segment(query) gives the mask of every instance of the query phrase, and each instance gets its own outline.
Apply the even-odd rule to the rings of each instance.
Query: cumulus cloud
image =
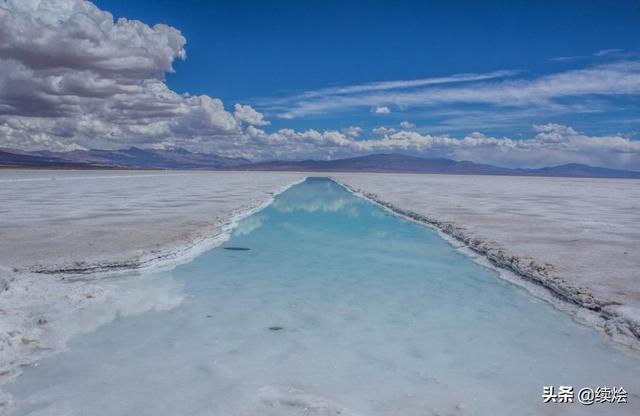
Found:
[[[378,126],[380,127],[373,128],[372,131],[375,135],[382,136],[394,133],[397,131],[393,128],[389,128],[382,126]]]
[[[411,129],[416,127],[416,125],[415,124],[408,121],[403,121],[399,123],[400,127],[404,129]]]
[[[371,111],[375,114],[390,114],[391,112],[391,110],[386,106],[382,106],[378,107],[374,107]]]
[[[403,130],[398,131],[383,127],[374,129],[374,134],[384,137],[359,140],[337,131],[297,131],[290,129],[283,129],[270,133],[251,127],[248,131],[252,139],[250,146],[255,146],[254,150],[262,156],[290,159],[309,158],[333,158],[381,152],[400,152],[429,157],[446,157],[458,160],[469,160],[509,167],[537,167],[561,164],[570,162],[637,170],[640,165],[640,142],[629,139],[619,135],[588,136],[570,127],[557,124],[534,125],[534,135],[530,138],[516,140],[504,137],[492,137],[477,132],[458,138],[445,135],[432,135]]]
[[[352,137],[359,137],[363,130],[361,127],[355,126],[351,126],[346,128],[342,129],[342,132],[346,135]]]
[[[588,136],[570,127],[557,124],[536,125],[533,136],[522,140],[472,133],[460,138],[409,131],[415,126],[407,121],[400,123],[401,130],[385,127],[375,128],[373,137],[361,137],[363,128],[354,126],[341,130],[296,130],[285,128],[270,132],[261,128],[270,124],[262,114],[249,105],[236,104],[231,113],[220,99],[204,95],[179,94],[169,88],[163,79],[176,59],[186,59],[186,39],[177,29],[161,24],[151,26],[135,20],[118,19],[85,0],[4,0],[0,7],[0,146],[33,149],[72,150],[86,148],[120,148],[133,145],[157,148],[177,147],[256,159],[336,158],[378,152],[404,152],[426,156],[441,156],[509,166],[537,166],[573,162],[613,167],[638,169],[640,165],[640,143],[619,135]],[[500,79],[513,76],[511,72],[463,75],[432,79],[374,83],[308,93],[296,101],[283,118],[330,109],[363,106],[378,114],[390,114],[389,104],[397,107],[454,102],[481,102],[497,106],[536,103],[554,104],[555,98],[573,95],[615,94],[631,96],[640,92],[640,62],[623,61],[613,64],[525,80]]]
[[[270,124],[270,122],[264,119],[264,115],[254,109],[248,105],[235,104],[235,108],[234,115],[237,120],[251,125],[260,126],[265,126]]]
[[[456,158],[481,160],[490,163],[513,167],[522,166],[537,167],[561,164],[569,162],[636,170],[640,167],[640,142],[629,139],[619,135],[589,136],[579,132],[570,127],[557,124],[550,123],[533,127],[536,133],[532,138],[524,140],[514,140],[506,138],[497,139],[476,133],[466,138],[472,146],[462,146],[453,153]]]
[[[114,21],[113,16],[89,2],[80,0],[53,0],[44,2],[32,0],[9,0],[0,6],[0,102],[0,126],[5,146],[63,149],[70,145],[89,147],[119,147],[132,144],[143,145],[167,140],[202,147],[209,141],[232,138],[242,134],[235,117],[225,110],[221,101],[207,96],[182,95],[170,90],[164,82],[165,74],[173,70],[172,64],[175,59],[185,59],[185,38],[177,29],[161,24],[150,26],[138,21],[121,18]]]
[[[0,9],[0,52],[4,58],[11,58],[29,68],[41,70],[66,68],[81,71],[91,71],[102,76],[132,81],[150,78],[160,78],[168,71],[172,71],[172,63],[175,58],[185,58],[186,54],[184,47],[186,40],[178,30],[163,24],[151,27],[141,22],[122,18],[114,21],[112,15],[85,1],[65,0],[38,1],[33,0],[8,0]]]

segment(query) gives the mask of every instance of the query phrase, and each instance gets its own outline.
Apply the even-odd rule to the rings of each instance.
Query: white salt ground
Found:
[[[183,301],[180,288],[171,287],[171,282],[145,282],[143,273],[138,281],[122,285],[118,278],[110,277],[113,271],[173,263],[221,242],[235,218],[269,201],[275,193],[305,178],[304,173],[216,172],[20,171],[0,170],[0,356],[0,385],[18,374],[21,366],[64,347],[66,340],[78,331],[89,331],[121,314],[170,308]],[[514,256],[547,267],[543,283],[564,291],[580,303],[588,292],[614,325],[607,329],[614,336],[640,319],[640,180],[623,180],[341,173],[326,175],[405,212],[409,212],[454,226],[448,229],[490,248],[489,254],[502,250],[503,257]],[[78,321],[75,310],[91,310],[89,321]],[[0,415],[3,411],[3,396],[0,390]]]
[[[605,330],[615,337],[621,335],[637,347],[640,336],[640,180],[551,178],[484,176],[351,173],[338,173],[330,175],[336,180],[398,210],[417,214],[425,219],[437,221],[445,231],[467,239],[481,249],[503,259],[515,257],[519,265],[528,266],[532,261],[543,269],[542,273],[532,272],[542,285],[553,287],[569,300],[595,309],[608,320]]]
[[[228,222],[235,215],[257,206],[269,200],[275,192],[292,183],[304,179],[304,175],[293,173],[195,172],[103,171],[11,171],[0,171],[0,198],[4,201],[0,209],[0,266],[21,271],[50,271],[73,269],[90,271],[102,267],[133,266],[175,251],[177,246],[188,246],[201,239],[220,233],[220,226]]]
[[[275,194],[304,179],[304,175],[295,173],[175,172],[0,170],[0,328],[0,414],[8,410],[9,398],[2,393],[1,385],[20,373],[21,368],[48,354],[63,349],[67,340],[76,333],[90,331],[116,316],[174,307],[182,301],[179,288],[170,287],[170,282],[144,282],[144,273],[137,282],[121,282],[115,271],[129,272],[131,268],[171,266],[223,241],[236,220],[269,202]],[[83,310],[84,320],[79,320],[76,310]]]

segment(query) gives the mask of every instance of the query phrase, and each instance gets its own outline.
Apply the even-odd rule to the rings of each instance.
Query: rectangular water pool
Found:
[[[118,316],[91,332],[74,336],[66,351],[43,360],[37,367],[30,367],[8,387],[16,402],[16,415],[86,416],[119,415],[399,415],[640,415],[640,360],[591,329],[575,323],[567,315],[504,280],[493,270],[481,266],[443,240],[436,232],[393,215],[375,205],[354,196],[338,184],[324,178],[310,178],[277,196],[271,205],[238,223],[229,242],[171,270],[144,277],[151,297],[159,295],[168,280],[180,301],[171,306]],[[543,385],[584,387],[623,386],[629,394],[627,404],[555,404],[543,404]]]

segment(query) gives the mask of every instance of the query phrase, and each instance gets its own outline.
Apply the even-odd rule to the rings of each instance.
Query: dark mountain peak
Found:
[[[458,174],[481,175],[544,176],[622,178],[640,178],[640,172],[628,171],[595,167],[574,163],[551,167],[536,169],[513,169],[478,163],[466,160],[460,161],[439,157],[433,158],[425,158],[397,153],[379,153],[335,160],[272,161],[253,163],[232,167],[236,170],[314,171],[327,172],[337,171],[354,172],[386,172],[409,173]]]
[[[154,152],[150,149],[146,149],[134,146],[132,146],[127,149],[126,148],[126,153],[135,154],[150,154]],[[116,152],[122,152],[122,150],[116,150]]]
[[[192,152],[187,150],[183,148],[177,147],[173,147],[171,148],[163,150],[166,152],[170,152],[178,154],[201,154],[197,152]]]
[[[439,158],[423,158],[415,156],[398,153],[376,153],[372,154],[343,159],[344,160],[368,160],[391,161],[408,161],[439,160],[448,161],[451,159]]]
[[[380,153],[335,160],[270,161],[251,163],[247,159],[226,157],[213,154],[195,153],[181,148],[157,149],[146,149],[133,146],[126,149],[114,150],[95,149],[64,152],[41,151],[29,152],[12,149],[0,148],[0,166],[83,168],[163,169],[209,169],[270,171],[371,172],[488,175],[537,176],[589,177],[612,178],[640,178],[640,172],[594,167],[585,164],[573,163],[535,169],[512,169],[477,163],[468,160],[458,161],[440,157],[432,158],[425,158],[399,153]]]
[[[577,163],[569,163],[560,165],[535,169],[537,171],[549,174],[553,174],[553,176],[589,177],[627,178],[640,178],[640,172],[631,171],[616,169],[612,169],[600,167],[594,167],[589,165]]]
[[[112,150],[104,149],[76,150],[65,152],[39,151],[29,152],[23,152],[12,149],[0,153],[0,166],[27,166],[50,167],[99,168],[146,169],[218,169],[246,163],[249,161],[241,158],[229,158],[213,154],[193,153],[181,148],[177,148],[166,150],[146,149],[133,146],[128,148]]]
[[[568,163],[566,164],[556,165],[554,166],[548,167],[552,169],[559,168],[593,168],[592,166],[584,164],[576,163]]]

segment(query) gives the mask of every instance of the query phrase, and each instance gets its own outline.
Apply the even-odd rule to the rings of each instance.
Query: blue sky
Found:
[[[276,100],[330,87],[349,86],[375,82],[446,77],[458,74],[484,74],[502,70],[515,71],[505,80],[529,80],[637,56],[640,45],[640,3],[633,1],[610,3],[602,1],[433,1],[429,2],[281,1],[177,1],[173,0],[139,1],[102,0],[95,3],[118,16],[139,19],[149,24],[163,22],[178,28],[187,38],[187,60],[175,62],[175,73],[167,76],[168,85],[177,91],[221,97],[222,101],[247,103],[266,114],[274,127],[329,129],[355,125],[370,129],[380,126],[396,127],[404,120],[416,125],[417,130],[427,133],[467,134],[473,131],[517,137],[531,132],[533,123],[562,123],[593,134],[623,132],[637,137],[640,127],[638,97],[559,97],[562,104],[583,104],[588,100],[592,101],[590,108],[557,110],[517,106],[495,110],[495,106],[471,102],[440,103],[436,106],[408,105],[386,105],[392,112],[383,118],[370,112],[377,105],[325,109],[317,113],[306,113],[288,120],[279,117],[288,107],[274,104]]]
[[[317,158],[330,159],[382,152],[457,159],[514,167],[536,167],[575,162],[640,171],[640,5],[637,1],[583,1],[385,2],[106,0],[3,0],[0,9],[0,147],[65,151],[94,148],[115,149],[133,146],[157,149],[177,148],[256,160]]]

